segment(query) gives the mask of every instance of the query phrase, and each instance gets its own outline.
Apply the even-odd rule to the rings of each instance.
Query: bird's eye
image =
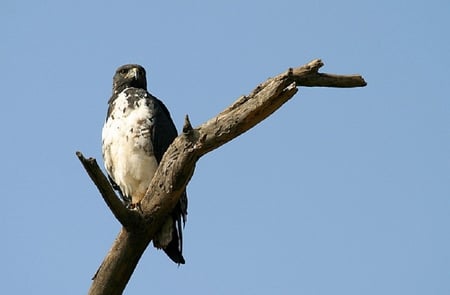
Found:
[[[121,69],[120,72],[121,74],[125,74],[129,71],[126,69]]]

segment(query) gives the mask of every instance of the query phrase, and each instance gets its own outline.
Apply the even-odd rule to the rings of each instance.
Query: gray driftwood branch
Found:
[[[113,295],[122,293],[132,274],[141,256],[166,217],[176,204],[194,172],[196,162],[200,157],[233,139],[250,129],[273,113],[297,93],[299,86],[314,87],[362,87],[367,84],[360,75],[339,75],[319,73],[318,71],[323,65],[322,60],[314,60],[307,64],[287,71],[262,83],[249,94],[240,98],[218,115],[196,128],[192,127],[187,116],[183,127],[183,131],[174,141],[164,155],[144,198],[141,203],[140,210],[128,210],[117,197],[107,179],[93,158],[86,159],[80,152],[76,153],[84,167],[102,195],[106,203],[114,215],[123,226],[107,255],[94,276],[89,294],[94,295],[104,294]]]

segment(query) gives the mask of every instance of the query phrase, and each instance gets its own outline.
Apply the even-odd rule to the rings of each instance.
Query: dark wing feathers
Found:
[[[152,139],[153,151],[156,159],[159,165],[165,152],[178,134],[167,107],[160,100],[155,97],[151,96],[153,105],[154,114],[153,121]],[[182,240],[182,228],[185,222],[187,213],[187,196],[186,191],[184,191],[179,201],[171,213],[172,218],[174,222],[173,227],[172,239],[166,248],[163,249],[170,258],[177,263],[184,265],[185,261],[182,255],[182,247],[183,249]]]
[[[153,151],[156,159],[159,165],[165,152],[173,141],[178,135],[175,125],[171,119],[170,114],[168,110],[164,104],[158,99],[150,95],[152,99],[150,100],[153,106],[154,114],[153,121],[152,138]]]

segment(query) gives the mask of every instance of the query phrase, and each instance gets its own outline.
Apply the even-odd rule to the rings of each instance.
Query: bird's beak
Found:
[[[134,78],[132,79],[138,80],[139,76],[139,72],[137,68],[133,68],[128,72],[127,76],[130,78]]]

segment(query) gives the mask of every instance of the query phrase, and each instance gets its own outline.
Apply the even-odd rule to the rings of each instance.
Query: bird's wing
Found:
[[[151,103],[154,110],[153,122],[152,135],[151,141],[153,146],[153,151],[156,159],[159,165],[165,152],[173,141],[178,135],[176,128],[172,120],[169,112],[166,106],[160,100],[155,97],[151,96]]]
[[[158,99],[152,96],[152,100],[154,111],[155,111],[153,119],[152,137],[153,151],[156,159],[159,165],[165,152],[178,134],[167,107]],[[183,244],[182,231],[186,218],[187,212],[187,195],[185,190],[182,194],[178,203],[175,207],[171,214],[173,219],[172,236],[171,242],[164,249],[167,255],[175,262],[179,264],[184,264],[185,262],[182,253]]]

